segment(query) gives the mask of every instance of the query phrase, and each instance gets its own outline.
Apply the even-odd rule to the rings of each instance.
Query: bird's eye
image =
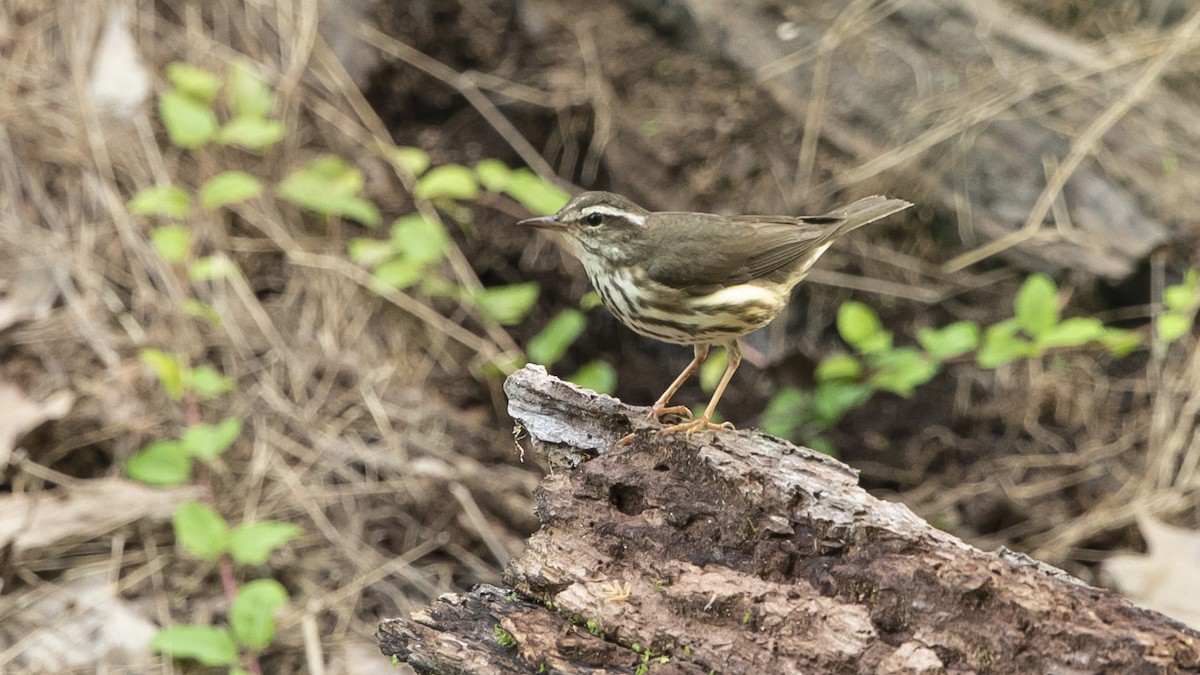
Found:
[[[602,214],[598,212],[592,212],[587,215],[585,219],[586,224],[592,226],[597,226],[601,224],[603,220]]]

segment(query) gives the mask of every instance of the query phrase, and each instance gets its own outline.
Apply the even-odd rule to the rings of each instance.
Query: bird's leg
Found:
[[[694,345],[694,357],[691,361],[667,389],[651,407],[649,417],[661,421],[661,417],[668,414],[681,414],[691,418],[691,411],[685,406],[679,405],[670,407],[666,405],[677,391],[695,372],[706,361],[710,349],[709,345]],[[616,447],[621,447],[631,442],[635,436],[633,432],[617,440]]]
[[[699,418],[678,424],[662,429],[660,433],[664,435],[681,432],[689,434],[699,430],[711,430],[732,429],[733,427],[731,423],[713,424],[711,420],[717,405],[742,358],[740,340],[736,340],[726,345],[728,360],[727,366],[703,415]]]
[[[694,345],[694,358],[652,406],[649,415],[653,419],[660,420],[666,414],[681,414],[691,418],[691,411],[685,406],[680,405],[667,407],[667,404],[680,387],[695,373],[706,360],[710,349],[709,345]]]

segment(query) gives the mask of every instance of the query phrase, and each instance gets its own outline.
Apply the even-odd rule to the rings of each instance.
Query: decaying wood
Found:
[[[1176,672],[1200,667],[1200,635],[1165,617],[1014,553],[984,553],[919,519],[904,506],[876,499],[857,486],[857,473],[833,459],[752,430],[660,438],[641,409],[555,379],[535,365],[511,375],[506,385],[512,415],[529,435],[534,451],[558,465],[539,488],[537,513],[542,525],[504,575],[515,592],[484,587],[467,594],[446,596],[410,618],[385,620],[380,627],[381,647],[426,673],[627,672],[645,662],[649,673],[723,673]],[[638,435],[628,447],[614,448],[614,441],[633,430]]]
[[[1128,101],[1121,98],[1134,87],[1154,54],[1132,31],[1124,43],[1086,44],[992,0],[915,0],[899,3],[848,3],[832,0],[798,3],[727,0],[624,0],[627,4],[684,35],[697,36],[754,79],[819,141],[819,145],[868,162],[821,185],[810,186],[818,197],[887,172],[928,175],[931,196],[920,201],[956,215],[968,246],[1005,238],[1024,226],[1054,172],[1085,139],[1085,130],[1112,111],[1116,118],[1073,171],[1038,230],[1002,253],[1017,262],[1040,269],[1077,269],[1112,278],[1126,277],[1148,253],[1170,237],[1164,222],[1189,215],[1200,166],[1193,133],[1200,121],[1190,103],[1156,81]],[[1164,175],[1164,161],[1184,168]],[[1166,29],[1164,42],[1175,36]]]

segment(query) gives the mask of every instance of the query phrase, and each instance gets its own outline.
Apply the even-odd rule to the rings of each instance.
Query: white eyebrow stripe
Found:
[[[641,226],[645,226],[645,216],[629,212],[603,205],[595,205],[586,207],[581,210],[581,215],[585,217],[593,213],[615,217],[623,218]]]

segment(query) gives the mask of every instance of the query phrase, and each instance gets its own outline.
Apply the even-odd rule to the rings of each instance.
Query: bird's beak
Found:
[[[535,227],[535,228],[551,230],[565,230],[566,226],[558,221],[555,216],[544,216],[540,217],[531,218],[519,221],[519,225]]]

